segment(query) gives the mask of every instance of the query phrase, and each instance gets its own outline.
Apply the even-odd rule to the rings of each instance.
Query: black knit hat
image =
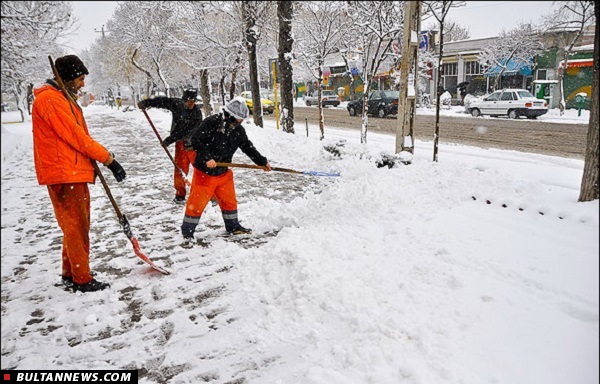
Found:
[[[68,55],[61,57],[57,58],[55,64],[57,71],[63,81],[70,81],[82,75],[88,75],[89,73],[87,69],[81,60],[75,55]]]
[[[187,88],[189,89],[184,90],[182,98],[185,101],[191,100],[195,100],[197,96],[197,89],[195,88]]]

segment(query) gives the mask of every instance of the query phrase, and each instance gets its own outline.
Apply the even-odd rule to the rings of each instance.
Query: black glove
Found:
[[[126,173],[122,166],[115,160],[113,158],[113,161],[107,166],[112,172],[117,181],[118,182],[119,182],[123,181],[126,177]]]
[[[163,141],[163,145],[164,147],[168,147],[169,145],[173,144],[174,141],[172,140],[170,136],[166,138]]]

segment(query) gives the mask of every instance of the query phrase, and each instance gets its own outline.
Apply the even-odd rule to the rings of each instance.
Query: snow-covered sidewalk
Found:
[[[73,294],[53,285],[59,281],[61,238],[45,188],[37,185],[32,157],[31,123],[2,124],[2,369],[138,369],[141,383],[290,384],[505,383],[584,384],[598,381],[599,335],[598,202],[576,203],[584,164],[581,160],[441,144],[442,161],[431,163],[431,143],[417,141],[414,163],[392,169],[375,167],[382,152],[393,152],[395,137],[370,133],[368,146],[359,145],[357,133],[327,128],[326,141],[283,133],[268,123],[264,129],[247,124],[248,136],[273,165],[300,170],[338,171],[341,177],[320,177],[234,168],[241,223],[257,232],[248,242],[224,239],[220,211],[208,204],[196,236],[207,241],[189,250],[180,247],[183,206],[173,204],[172,166],[142,113],[89,106],[85,111],[92,135],[115,154],[127,172],[127,179],[118,185],[108,170],[104,174],[145,253],[173,274],[162,276],[137,259],[99,182],[92,187],[92,267],[112,288],[93,294]],[[154,109],[148,111],[163,138],[167,135],[171,115]],[[240,150],[235,161],[251,163]],[[339,149],[341,157],[324,149],[324,145]]]

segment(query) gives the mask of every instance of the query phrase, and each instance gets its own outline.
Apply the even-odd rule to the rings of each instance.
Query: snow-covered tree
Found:
[[[130,60],[135,61],[135,66],[143,72],[152,76],[153,82],[162,84],[167,96],[171,95],[173,86],[169,74],[179,73],[181,77],[189,77],[189,74],[181,74],[181,67],[176,64],[178,58],[172,48],[168,46],[169,35],[174,33],[177,25],[180,21],[176,16],[176,7],[174,3],[162,1],[157,2],[151,1],[126,1],[118,4],[113,17],[107,24],[112,39],[119,39],[120,43],[125,45],[132,56]],[[170,71],[175,64],[177,71]]]
[[[447,1],[422,1],[425,9],[424,18],[433,17],[438,24],[439,28],[439,40],[438,63],[437,62],[438,73],[436,81],[436,114],[434,140],[434,148],[433,161],[438,162],[439,123],[440,101],[442,87],[441,86],[441,81],[443,66],[442,67],[444,37],[446,24],[446,18],[450,9],[460,7],[465,5],[465,1]]]
[[[240,6],[234,6],[228,2],[205,2],[187,2],[182,4],[179,10],[181,20],[175,33],[170,36],[170,45],[176,50],[180,52],[179,58],[194,71],[194,77],[200,79],[200,89],[204,104],[205,115],[212,113],[211,98],[211,75],[219,79],[221,97],[223,105],[225,101],[225,78],[232,76],[232,88],[235,84],[235,77],[241,61],[241,56],[244,51],[243,32],[239,26],[242,21]],[[230,96],[233,97],[233,89]]]
[[[282,117],[281,115],[282,131],[290,133],[294,133],[294,120],[293,97],[292,86],[293,88],[293,69],[291,64],[294,39],[292,35],[292,22],[294,9],[292,1],[277,1],[277,11],[279,26],[278,60],[280,69],[281,87],[281,109]]]
[[[468,27],[463,26],[454,20],[446,20],[444,28],[444,40],[448,42],[463,40],[470,39],[470,32]]]
[[[1,1],[1,75],[2,91],[12,93],[15,97],[17,105],[23,119],[25,109],[27,84],[42,82],[45,78],[52,77],[47,55],[60,56],[63,52],[58,42],[61,38],[74,30],[76,21],[72,14],[72,7],[70,2],[60,1]]]
[[[484,73],[494,70],[495,72],[499,68],[494,81],[494,90],[499,87],[500,80],[509,65],[524,66],[532,65],[532,60],[535,55],[542,53],[544,48],[540,34],[530,23],[519,23],[517,27],[510,30],[502,30],[498,36],[496,44],[485,48],[478,56],[479,62],[486,68]]]
[[[324,118],[322,102],[323,74],[325,61],[333,54],[338,52],[342,46],[343,36],[349,26],[348,20],[342,16],[347,11],[344,2],[307,1],[302,3],[298,8],[297,52],[301,61],[317,84],[318,108],[320,135],[320,139],[324,140]]]
[[[598,44],[600,37],[600,32],[596,24],[595,35],[593,74],[592,95],[590,109],[590,115],[585,156],[585,160],[579,198],[580,202],[591,201],[600,198],[599,173],[600,155],[599,134],[600,118],[599,120],[600,110],[600,44]],[[600,9],[598,2],[590,2],[594,8],[594,18],[598,20]]]
[[[348,1],[347,14],[352,21],[353,27],[358,29],[359,37],[356,43],[358,49],[361,53],[361,58],[364,87],[363,92],[363,104],[361,134],[361,143],[367,144],[368,119],[367,106],[370,89],[376,75],[386,60],[395,59],[393,52],[393,45],[402,34],[403,26],[403,2],[393,1]]]
[[[595,2],[579,0],[581,1],[559,1],[555,3],[560,4],[559,8],[550,15],[544,18],[543,23],[546,31],[574,31],[566,45],[562,50],[563,57],[563,61],[558,73],[558,89],[560,102],[559,103],[560,114],[563,114],[566,106],[563,89],[563,82],[569,58],[572,55],[574,46],[581,38],[586,28],[596,22],[594,11]]]
[[[263,126],[261,97],[257,50],[257,46],[262,33],[262,28],[266,22],[268,15],[272,13],[272,5],[270,2],[254,1],[248,1],[246,0],[241,2],[245,42],[248,55],[250,83],[252,95],[253,105],[252,111],[255,125]]]

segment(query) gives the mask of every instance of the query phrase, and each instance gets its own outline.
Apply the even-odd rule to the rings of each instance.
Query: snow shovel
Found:
[[[96,160],[90,160],[101,182],[112,205],[116,212],[120,224],[123,228],[126,235],[130,240],[133,246],[135,254],[154,269],[168,276],[170,272],[157,265],[147,256],[141,251],[138,240],[133,235],[128,221],[125,215],[122,214],[98,166]],[[76,102],[66,88],[55,66],[51,56],[48,56],[48,58],[57,82],[61,88],[62,92],[66,97],[75,107],[79,108]]]
[[[315,171],[298,171],[290,169],[284,168],[275,167],[271,167],[271,170],[274,171],[284,172],[298,174],[304,174],[314,176],[321,176],[334,177],[341,175],[338,173],[331,173]],[[235,167],[257,169],[265,169],[265,167],[256,165],[237,163],[228,163],[216,162],[217,166],[224,167]]]

